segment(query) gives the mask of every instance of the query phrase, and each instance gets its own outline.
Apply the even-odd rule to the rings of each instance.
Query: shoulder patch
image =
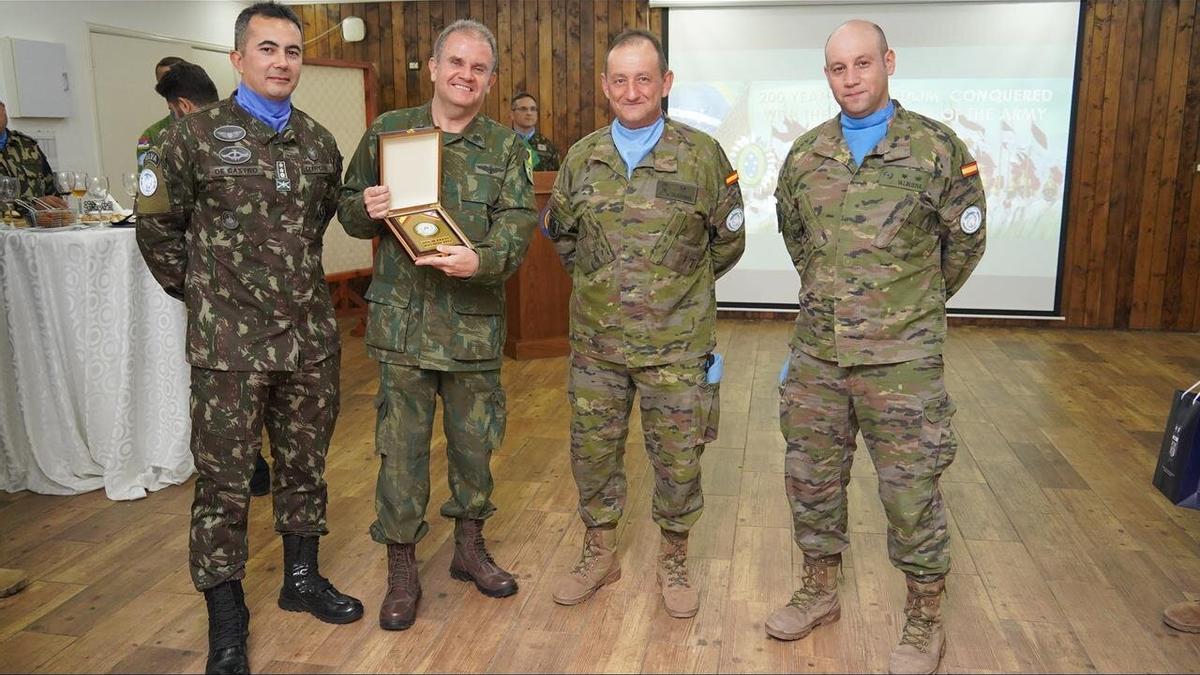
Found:
[[[963,233],[970,235],[974,234],[979,231],[982,225],[983,215],[981,209],[976,205],[971,205],[963,211],[960,217],[960,227]]]
[[[135,210],[139,215],[153,215],[165,213],[169,210],[170,202],[167,189],[158,164],[146,166],[138,175],[138,193],[135,204]]]
[[[739,174],[735,169],[730,175],[725,178],[725,185],[728,186],[735,184],[739,181]]]
[[[977,162],[973,161],[961,166],[961,173],[962,177],[970,177],[978,174],[978,167]]]

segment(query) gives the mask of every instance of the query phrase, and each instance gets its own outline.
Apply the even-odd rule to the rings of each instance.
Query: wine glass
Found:
[[[91,196],[98,204],[98,211],[102,217],[107,209],[107,202],[109,195],[109,180],[107,176],[98,175],[90,178],[88,182],[87,194]],[[106,226],[109,221],[105,216],[102,221]]]
[[[128,172],[122,175],[122,184],[126,195],[132,199],[136,197],[138,190],[138,174],[134,172]]]
[[[55,182],[57,190],[61,194],[69,194],[73,192],[75,180],[75,176],[74,172],[66,171],[60,171],[55,174]]]
[[[82,215],[83,203],[83,197],[87,194],[89,185],[89,175],[85,172],[74,172],[74,179],[72,191],[72,195],[76,197],[79,201],[78,206],[79,214]]]
[[[7,224],[12,207],[12,201],[17,198],[19,189],[19,182],[17,178],[6,176],[0,176],[0,212],[0,224]]]

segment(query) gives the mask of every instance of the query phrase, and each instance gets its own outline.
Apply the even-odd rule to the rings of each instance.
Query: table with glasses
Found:
[[[74,226],[51,229],[0,229],[0,490],[28,490],[49,494],[72,494],[104,487],[110,499],[137,499],[156,489],[185,481],[194,470],[189,448],[189,368],[184,355],[185,313],[183,304],[163,293],[142,259],[132,228]]]

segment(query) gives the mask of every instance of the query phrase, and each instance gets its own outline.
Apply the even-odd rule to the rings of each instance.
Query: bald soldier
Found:
[[[742,199],[736,176],[719,144],[710,136],[663,116],[661,104],[674,80],[658,37],[644,31],[627,31],[613,39],[601,85],[617,120],[580,140],[568,151],[549,200],[547,230],[573,279],[570,313],[571,358],[569,392],[572,409],[570,454],[579,494],[579,512],[586,528],[580,559],[553,586],[554,601],[572,606],[590,598],[600,587],[621,577],[614,533],[627,498],[623,456],[634,393],[638,394],[646,449],[654,469],[653,517],[661,532],[657,576],[667,614],[681,619],[697,614],[700,598],[687,570],[687,536],[703,510],[699,460],[705,444],[717,436],[719,364],[715,356],[715,281],[738,261],[744,248]]]
[[[942,351],[946,332],[945,302],[964,285],[984,251],[985,194],[974,159],[948,126],[908,111],[889,98],[888,78],[894,71],[896,58],[879,26],[863,21],[850,21],[835,30],[825,46],[825,75],[842,113],[797,139],[780,172],[776,193],[779,227],[801,279],[799,307],[780,404],[780,426],[786,441],[785,483],[793,514],[795,540],[804,555],[802,587],[765,622],[768,635],[785,640],[801,639],[818,626],[838,621],[837,571],[848,543],[846,493],[857,433],[862,432],[879,477],[879,492],[888,521],[888,548],[891,562],[907,576],[906,624],[888,665],[892,673],[932,673],[945,649],[940,602],[950,565],[947,526],[938,480],[955,455],[956,444],[949,421],[955,409],[944,388]]]

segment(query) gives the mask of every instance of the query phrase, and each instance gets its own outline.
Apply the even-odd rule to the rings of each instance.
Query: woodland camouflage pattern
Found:
[[[247,521],[250,496],[249,483],[261,448],[264,424],[270,437],[273,465],[271,473],[276,531],[281,534],[324,535],[326,531],[327,486],[323,478],[326,454],[339,410],[339,359],[336,354],[302,372],[231,372],[192,367],[191,381],[192,451],[197,471],[190,540],[190,571],[197,590],[204,590],[231,579],[242,579],[248,554]]]
[[[147,152],[141,179],[153,174],[157,187],[150,196],[140,192],[137,201],[137,240],[151,272],[168,293],[185,301],[188,310],[187,353],[191,365],[218,370],[265,371],[302,370],[339,352],[339,339],[332,304],[322,265],[322,236],[335,211],[342,160],[332,134],[294,107],[288,126],[279,134],[247,113],[231,97],[186,117],[166,129],[161,148]],[[246,137],[224,142],[216,134],[238,136],[243,129]]]
[[[616,150],[607,126],[578,141],[568,152],[549,200],[547,230],[574,282],[569,312],[572,351],[632,368],[664,364],[704,356],[715,347],[715,281],[738,261],[744,249],[744,229],[739,219],[733,229],[726,225],[732,211],[742,209],[742,197],[736,181],[726,184],[733,171],[723,151],[712,137],[669,119],[660,140],[627,180],[625,163]]]
[[[367,217],[362,196],[364,189],[379,184],[377,151],[378,133],[433,126],[429,104],[420,107],[388,112],[377,118],[366,132],[348,168],[338,213],[340,221],[349,235],[362,238],[382,237],[376,254],[373,279],[367,294],[369,309],[366,339],[369,355],[378,361],[444,371],[498,370],[505,337],[504,282],[516,270],[523,259],[536,225],[531,175],[527,166],[527,150],[513,131],[480,114],[459,134],[443,133],[441,204],[475,246],[480,259],[478,272],[469,279],[455,279],[434,268],[416,266],[383,223]]]
[[[523,140],[533,159],[533,171],[557,171],[559,167],[559,152],[555,145],[545,136],[536,130],[528,140]]]
[[[945,303],[964,283],[984,253],[986,213],[984,188],[978,174],[964,178],[962,168],[974,161],[962,142],[944,125],[903,109],[897,102],[895,116],[877,150],[864,157],[863,166],[855,167],[836,116],[796,140],[781,170],[776,193],[779,226],[801,280],[798,313],[791,345],[817,358],[843,365],[894,363],[941,353],[946,331]],[[959,224],[963,212],[974,205],[982,214],[978,231],[968,235]]]
[[[787,445],[785,460],[785,486],[793,514],[794,538],[806,557],[814,559],[841,553],[848,547],[846,491],[858,433],[860,429],[879,477],[879,494],[888,520],[888,551],[893,564],[906,573],[917,575],[944,575],[950,568],[947,522],[938,480],[955,457],[957,446],[950,424],[955,408],[944,388],[942,356],[932,356],[897,364],[842,367],[792,349],[787,378],[781,390],[780,423]]]
[[[55,184],[55,178],[46,158],[34,139],[9,127],[7,144],[0,154],[0,176],[16,177],[19,182],[18,198],[25,199],[58,194]]]

